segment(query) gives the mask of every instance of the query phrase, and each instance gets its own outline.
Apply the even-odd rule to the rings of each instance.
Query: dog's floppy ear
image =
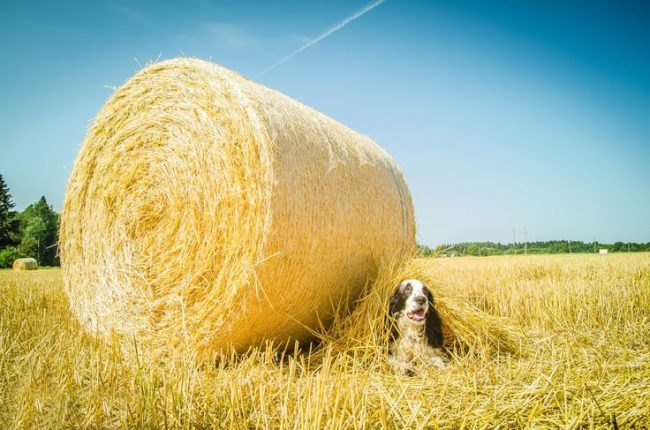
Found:
[[[434,306],[434,301],[433,294],[427,289],[426,295],[427,297],[429,308],[426,315],[425,332],[428,344],[435,348],[441,348],[444,343],[444,339],[442,329],[442,321],[439,314]]]
[[[400,311],[403,306],[403,302],[400,307],[400,302],[403,301],[401,297],[400,290],[400,285],[398,285],[393,294],[390,300],[389,309],[389,316],[393,317],[396,314]]]
[[[401,310],[400,307],[401,296],[400,293],[400,286],[398,285],[393,294],[390,300],[388,312],[386,319],[386,323],[388,330],[390,334],[390,341],[392,342],[396,340],[399,334],[396,322],[393,317]],[[402,305],[403,308],[403,302]]]

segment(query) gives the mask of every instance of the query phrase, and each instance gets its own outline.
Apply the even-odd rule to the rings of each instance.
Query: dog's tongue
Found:
[[[422,320],[425,318],[425,314],[424,310],[418,310],[408,314],[409,317],[414,320]]]

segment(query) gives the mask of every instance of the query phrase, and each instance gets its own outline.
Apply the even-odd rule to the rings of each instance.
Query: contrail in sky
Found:
[[[258,74],[256,78],[263,75],[289,60],[301,52],[307,49],[333,34],[347,25],[352,21],[362,16],[386,1],[387,0],[377,0],[367,5],[362,9],[350,16],[346,18],[334,26],[314,39],[311,40],[301,47],[287,55]]]

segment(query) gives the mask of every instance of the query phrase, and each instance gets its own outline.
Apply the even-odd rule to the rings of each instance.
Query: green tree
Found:
[[[12,267],[13,263],[16,259],[21,257],[20,250],[16,247],[12,246],[8,246],[0,251],[0,268],[8,268]]]
[[[57,248],[59,221],[59,217],[52,207],[43,196],[38,202],[30,205],[20,214],[20,223],[23,236],[19,248],[22,254],[36,258],[40,265],[58,265]]]
[[[6,247],[16,245],[20,239],[20,230],[16,212],[11,210],[15,207],[11,195],[2,175],[0,175],[0,250]]]
[[[431,248],[425,245],[420,244],[416,244],[417,248],[418,255],[422,256],[424,257],[429,256],[433,253],[432,252]]]

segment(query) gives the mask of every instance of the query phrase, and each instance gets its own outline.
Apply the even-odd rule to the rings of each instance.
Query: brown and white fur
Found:
[[[395,371],[410,376],[414,375],[416,366],[422,364],[442,368],[446,367],[447,358],[442,349],[444,341],[440,316],[434,306],[433,295],[424,283],[415,279],[407,279],[400,283],[396,289],[390,301],[388,319],[391,337],[389,349],[389,362]]]

